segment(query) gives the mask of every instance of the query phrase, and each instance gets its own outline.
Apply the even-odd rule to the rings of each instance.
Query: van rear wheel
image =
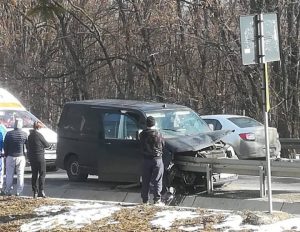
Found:
[[[80,168],[79,162],[77,157],[76,156],[72,156],[68,159],[67,164],[67,174],[70,181],[75,181],[77,182],[86,181],[88,177],[88,175],[87,173],[83,173],[81,169]]]

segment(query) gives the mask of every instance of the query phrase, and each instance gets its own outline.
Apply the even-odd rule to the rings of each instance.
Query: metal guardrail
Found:
[[[213,193],[213,173],[225,173],[234,174],[245,175],[260,176],[260,196],[262,197],[266,196],[266,183],[267,165],[267,161],[251,160],[223,159],[202,158],[198,157],[185,157],[181,156],[175,158],[175,162],[181,170],[185,171],[194,172],[205,172],[207,177],[207,189],[208,193]],[[300,177],[300,160],[280,159],[282,160],[271,160],[271,176],[284,177]]]
[[[295,149],[300,149],[300,138],[279,138],[280,144],[281,142],[281,146],[282,148]]]

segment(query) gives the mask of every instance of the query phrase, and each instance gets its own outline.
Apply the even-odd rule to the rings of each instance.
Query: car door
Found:
[[[106,110],[103,114],[103,148],[104,146],[103,154],[99,155],[98,168],[99,176],[100,180],[127,182],[134,182],[138,181],[141,174],[142,156],[140,149],[140,143],[137,138],[138,130],[140,129],[139,124],[141,116],[139,113],[116,110]]]
[[[235,126],[226,119],[207,118],[203,118],[205,122],[209,125],[212,125],[214,130],[232,130],[236,128]],[[223,137],[222,138],[221,140],[227,144],[231,146],[236,150],[235,148],[238,146],[239,146],[239,139],[238,141],[236,132],[232,132],[234,133],[230,133]]]
[[[81,117],[79,125],[79,139],[78,144],[80,145],[77,151],[80,156],[80,163],[81,167],[87,170],[91,174],[97,174],[97,159],[103,152],[103,147],[101,143],[101,136],[100,134],[101,130],[100,123],[102,118],[101,111],[98,109],[88,107],[83,111],[81,113]]]

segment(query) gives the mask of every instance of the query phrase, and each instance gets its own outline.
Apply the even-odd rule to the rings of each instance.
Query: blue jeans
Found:
[[[144,159],[143,165],[142,184],[142,189],[141,196],[144,204],[145,203],[149,201],[150,185],[151,184],[153,185],[153,189],[154,201],[155,202],[161,199],[162,183],[163,178],[164,166],[161,158],[159,159]]]

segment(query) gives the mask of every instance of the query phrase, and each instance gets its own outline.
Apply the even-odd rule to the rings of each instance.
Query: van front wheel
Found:
[[[80,168],[78,158],[76,156],[72,156],[68,159],[67,164],[67,174],[70,181],[74,181],[78,182],[85,181],[87,180],[88,174],[87,173],[83,173],[81,169]]]

